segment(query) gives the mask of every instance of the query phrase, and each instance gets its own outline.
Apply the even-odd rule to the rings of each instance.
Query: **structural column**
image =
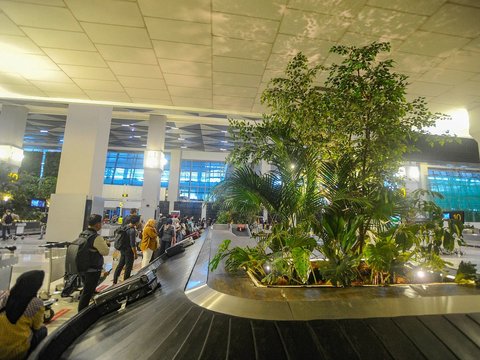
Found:
[[[88,215],[92,213],[103,214],[103,202],[102,195],[104,174],[111,122],[112,112],[112,107],[105,107],[96,105],[76,104],[69,104],[63,144],[60,162],[56,193],[52,195],[47,228],[47,240],[55,242],[66,241],[73,241],[86,225],[85,221]]]
[[[263,160],[262,160],[260,164],[260,171],[262,175],[267,173],[271,171],[271,165],[267,162]],[[267,209],[264,208],[263,211],[263,219],[264,223],[267,223],[268,221],[268,213]]]
[[[159,202],[160,197],[161,177],[164,165],[164,149],[165,139],[166,117],[162,115],[151,115],[149,121],[149,126],[146,150],[144,156],[144,179],[142,191],[142,200],[140,213],[145,221],[151,218],[155,218],[155,211]]]
[[[7,105],[3,105],[0,114],[0,162],[5,163],[12,167],[12,171],[17,171],[20,166],[23,159],[23,143],[27,117],[28,115],[28,109],[22,106]]]
[[[181,154],[181,150],[171,150],[170,166],[169,183],[168,190],[169,212],[174,211],[174,202],[178,200],[179,188],[180,172]]]

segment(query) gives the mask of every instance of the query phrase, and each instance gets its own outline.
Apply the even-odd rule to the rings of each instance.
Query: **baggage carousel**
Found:
[[[306,289],[248,289],[246,284],[237,286],[234,278],[222,283],[224,287],[231,287],[230,292],[222,292],[212,287],[207,268],[213,231],[207,232],[183,253],[170,258],[162,258],[148,267],[154,268],[162,287],[152,294],[127,306],[124,310],[101,316],[93,304],[67,322],[48,337],[32,355],[30,359],[206,359],[441,359],[480,359],[480,312],[471,312],[479,307],[480,299],[475,291],[461,295],[453,305],[442,296],[432,298],[428,304],[447,303],[447,307],[463,307],[464,312],[446,310],[446,314],[399,316],[387,316],[377,309],[377,315],[359,310],[348,312],[347,307],[352,307],[352,301],[344,303],[331,301],[326,311],[317,292]],[[286,296],[304,291],[308,299],[284,301]],[[363,299],[357,298],[359,307]]]

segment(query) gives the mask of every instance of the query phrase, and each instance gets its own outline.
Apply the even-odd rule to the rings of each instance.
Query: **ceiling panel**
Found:
[[[137,77],[117,76],[118,80],[124,87],[133,88],[147,89],[162,90],[166,90],[166,85],[164,80],[160,79],[154,79]]]
[[[180,1],[176,0],[164,0],[160,1],[156,0],[138,0],[143,15],[147,17],[157,17],[204,23],[210,23],[210,16],[211,0],[184,0]]]
[[[109,68],[104,68],[84,66],[72,65],[59,65],[62,70],[71,78],[84,79],[110,80],[115,80],[115,76]]]
[[[444,68],[462,71],[480,72],[480,53],[476,52],[466,51],[460,51],[443,61],[439,66],[440,68]]]
[[[206,89],[212,89],[212,78],[210,77],[197,76],[193,76],[174,74],[164,73],[165,81],[168,85],[190,87]]]
[[[258,87],[261,81],[261,76],[230,73],[218,72],[213,72],[213,83],[223,85],[241,86],[254,87]]]
[[[172,95],[172,101],[175,106],[192,107],[197,107],[212,108],[212,100],[208,99],[191,98],[185,97],[173,97]]]
[[[470,39],[461,37],[427,32],[421,31],[417,31],[408,38],[399,48],[400,51],[413,53],[430,56],[447,57],[451,55],[468,43],[470,42]]]
[[[82,26],[89,37],[94,43],[126,46],[152,48],[151,41],[145,28],[127,27],[125,26],[109,25],[94,23],[89,23],[83,22]]]
[[[16,73],[4,72],[0,72],[0,84],[12,84],[23,85],[27,86],[30,84],[25,78],[20,75]]]
[[[213,54],[216,55],[232,57],[260,60],[267,60],[270,54],[272,47],[271,43],[257,41],[236,39],[214,36],[213,39]]]
[[[262,75],[266,65],[265,61],[242,59],[225,57],[215,56],[213,58],[213,67],[214,71],[230,72],[235,73],[245,74]]]
[[[157,65],[156,57],[153,49],[140,48],[130,47],[111,45],[103,45],[99,44],[96,46],[100,54],[105,60],[123,62],[143,64]]]
[[[334,0],[289,0],[288,6],[291,8],[306,10],[314,12],[338,15],[346,17],[355,17],[362,8],[366,1],[367,0],[340,0],[342,1]]]
[[[125,88],[125,90],[129,96],[134,97],[148,99],[170,99],[170,97],[169,93],[165,90],[144,89],[130,88]]]
[[[120,83],[116,81],[103,80],[83,79],[73,79],[77,85],[81,87],[83,89],[93,90],[110,91],[120,91],[120,92],[124,90]]]
[[[24,34],[20,29],[18,26],[16,26],[14,22],[9,19],[6,15],[6,14],[0,12],[0,34],[15,35],[23,36]]]
[[[285,54],[292,56],[292,57],[301,51],[308,57],[312,56],[318,59],[325,59],[329,53],[330,48],[335,44],[329,41],[317,39],[313,39],[302,37],[280,34],[279,34],[276,39],[272,52],[274,53]]]
[[[154,78],[163,79],[162,73],[159,66],[152,65],[136,64],[116,62],[107,62],[113,72],[117,75],[130,76],[137,77]]]
[[[54,6],[44,6],[12,1],[0,1],[0,9],[4,11],[10,19],[14,21],[18,25],[50,29],[54,29],[74,31],[81,31],[78,21],[74,18],[69,10],[65,8]]]
[[[169,86],[169,91],[172,97],[183,97],[196,98],[212,100],[212,91],[209,89],[204,89],[188,87],[173,86]]]
[[[211,64],[207,63],[193,62],[176,60],[166,59],[158,59],[161,68],[164,73],[168,73],[185,75],[202,76],[211,76]]]
[[[436,68],[426,72],[419,80],[444,84],[456,85],[466,81],[470,79],[475,75],[471,72],[460,71],[447,69],[442,69]]]
[[[44,48],[45,53],[57,64],[78,65],[90,66],[97,67],[107,67],[107,65],[99,53],[95,52],[87,51],[70,50],[60,49]]]
[[[387,36],[391,38],[405,39],[419,27],[428,17],[424,16],[389,10],[366,6],[362,9],[349,29],[350,31],[380,36]]]
[[[30,73],[24,73],[23,75],[26,79],[33,80],[46,81],[57,82],[68,83],[72,83],[72,81],[63,71],[57,70],[40,69],[36,69]]]
[[[273,43],[280,22],[270,20],[251,17],[240,16],[236,15],[216,12],[212,14],[212,23],[213,35],[248,40],[255,40],[264,42]]]
[[[79,32],[65,31],[24,27],[23,27],[21,29],[40,47],[67,49],[77,50],[94,51],[96,50],[93,44],[84,32]]]
[[[336,41],[341,37],[343,33],[349,26],[351,22],[350,18],[308,12],[291,9],[288,9],[286,12],[281,24],[279,32],[281,33],[304,37],[324,39],[332,41]]]
[[[440,10],[427,20],[421,27],[422,30],[467,37],[475,37],[480,35],[480,9],[447,3],[440,8]]]
[[[89,90],[85,90],[85,93],[93,100],[109,101],[118,102],[131,102],[131,100],[129,96],[124,92],[113,92],[107,91]]]
[[[146,17],[145,20],[151,38],[157,40],[162,40],[195,44],[207,45],[211,45],[211,28],[210,24],[174,20],[153,18]]]
[[[100,1],[96,0],[64,0],[75,17],[80,21],[118,25],[143,27],[143,19],[138,7],[137,4],[123,1],[104,0]]]
[[[212,5],[213,11],[249,16],[275,20],[280,20],[283,15],[286,5],[286,0],[263,1],[253,0],[244,0],[240,1],[236,0],[213,0]]]
[[[156,55],[161,58],[168,59],[188,60],[192,61],[203,62],[211,62],[212,50],[211,45],[206,45],[188,44],[184,43],[153,40],[153,44],[155,51]]]
[[[239,87],[224,85],[214,85],[213,88],[213,94],[216,95],[222,95],[231,96],[246,97],[250,98],[255,96],[257,93],[257,88],[255,87]]]
[[[437,11],[447,0],[404,0],[399,1],[383,0],[368,0],[367,4],[373,6],[395,10],[398,10],[403,12],[419,14],[426,15],[431,15]]]

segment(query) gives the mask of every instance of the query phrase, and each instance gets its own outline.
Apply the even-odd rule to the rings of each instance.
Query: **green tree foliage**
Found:
[[[367,256],[367,263],[372,269],[372,280],[379,284],[389,280],[397,263],[413,257],[428,267],[438,269],[446,264],[439,258],[439,248],[450,249],[461,235],[461,229],[452,224],[450,229],[443,229],[440,210],[432,206],[431,193],[407,200],[398,188],[396,174],[405,154],[415,150],[414,141],[425,134],[424,129],[433,126],[442,115],[429,112],[424,99],[406,100],[407,77],[393,72],[393,60],[379,60],[379,55],[390,50],[388,43],[374,43],[364,47],[333,46],[331,52],[343,56],[343,61],[326,68],[318,65],[310,66],[306,57],[299,52],[288,65],[284,77],[272,79],[262,95],[262,101],[270,110],[261,122],[232,119],[230,131],[235,146],[228,159],[237,167],[228,179],[217,188],[226,209],[255,214],[266,208],[274,222],[272,234],[260,235],[260,254],[273,270],[263,278],[264,282],[271,283],[278,279],[302,283],[311,271],[302,262],[309,254],[303,245],[293,251],[285,244],[288,239],[306,239],[311,231],[322,239],[323,243],[319,248],[327,260],[322,276],[335,285],[348,286],[358,275],[357,269],[363,257]],[[259,175],[252,170],[252,165],[266,160],[275,169],[267,174]],[[320,71],[328,72],[327,80],[320,86],[315,82]],[[420,224],[414,220],[421,212],[425,220]],[[394,216],[403,220],[399,224],[391,221]]]

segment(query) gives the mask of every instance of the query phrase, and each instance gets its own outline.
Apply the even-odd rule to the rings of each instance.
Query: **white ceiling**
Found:
[[[410,76],[409,96],[426,96],[432,110],[444,111],[457,107],[472,109],[480,106],[480,0],[208,0],[28,0],[0,1],[0,96],[17,95],[201,108],[247,112],[263,112],[258,98],[269,80],[281,73],[289,59],[301,49],[313,63],[328,64],[339,59],[327,52],[333,44],[363,45],[375,40],[391,41],[393,50],[390,56],[397,61],[396,69]]]

